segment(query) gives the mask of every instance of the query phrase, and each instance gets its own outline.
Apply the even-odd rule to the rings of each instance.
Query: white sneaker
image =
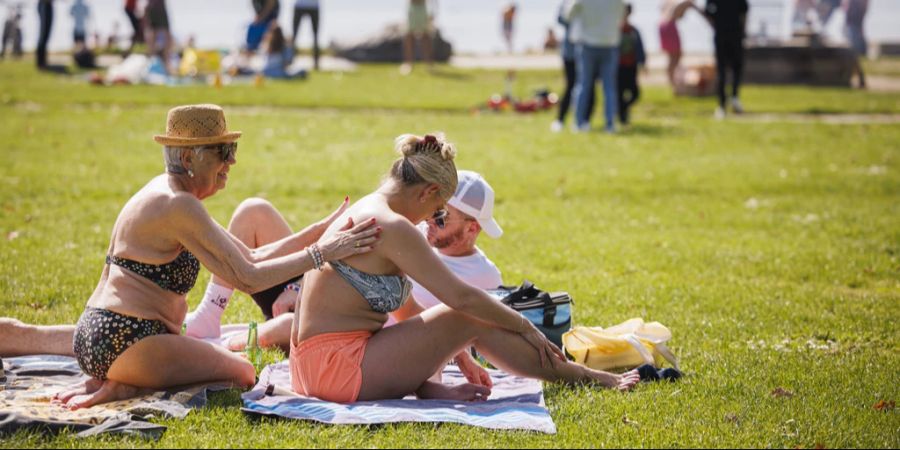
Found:
[[[726,115],[725,109],[721,107],[717,107],[714,114],[715,119],[720,121],[725,119]]]
[[[572,127],[572,131],[575,133],[589,133],[591,130],[590,124],[586,124],[582,125],[573,124]]]
[[[733,112],[736,114],[743,114],[744,110],[740,101],[737,97],[733,97],[731,100],[731,104]]]
[[[563,130],[564,126],[562,122],[558,120],[552,122],[550,128],[552,132],[557,133],[561,132]]]

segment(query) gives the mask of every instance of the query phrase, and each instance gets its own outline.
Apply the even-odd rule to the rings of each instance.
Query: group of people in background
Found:
[[[560,8],[558,21],[565,27],[565,35],[561,50],[566,81],[566,87],[560,102],[557,119],[551,124],[551,131],[558,132],[563,129],[566,117],[574,102],[575,118],[573,130],[577,132],[589,131],[596,97],[595,86],[598,81],[602,83],[605,132],[616,133],[616,118],[623,125],[629,124],[631,107],[640,97],[638,70],[646,65],[646,54],[640,32],[629,20],[633,7],[622,0],[564,0]],[[659,26],[661,45],[669,57],[667,74],[672,84],[682,55],[681,44],[676,22],[692,9],[702,14],[713,27],[717,71],[719,104],[715,114],[717,118],[724,118],[728,105],[737,114],[744,112],[739,97],[743,67],[744,39],[749,6],[746,0],[707,0],[704,8],[695,5],[692,0],[666,1],[662,4],[662,19]],[[730,98],[726,93],[729,80],[731,85]]]

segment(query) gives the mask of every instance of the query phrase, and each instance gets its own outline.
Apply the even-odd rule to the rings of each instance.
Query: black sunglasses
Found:
[[[226,143],[210,146],[209,148],[217,150],[222,158],[223,162],[227,162],[231,160],[235,155],[237,150],[238,142],[233,142],[231,143]]]
[[[444,209],[440,209],[435,212],[429,220],[434,222],[438,228],[443,229],[446,225],[446,219],[448,215],[448,210]]]

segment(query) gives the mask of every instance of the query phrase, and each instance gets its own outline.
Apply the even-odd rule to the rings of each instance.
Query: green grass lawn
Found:
[[[528,279],[549,290],[567,290],[576,300],[576,323],[606,327],[635,316],[664,323],[673,330],[672,348],[681,359],[688,376],[676,384],[642,385],[629,394],[546,384],[546,401],[560,432],[555,436],[490,431],[454,425],[323,426],[308,423],[249,419],[241,414],[238,391],[214,395],[210,406],[181,421],[160,421],[170,428],[159,443],[118,437],[75,441],[70,435],[49,439],[21,433],[0,442],[1,447],[233,447],[421,447],[692,447],[900,447],[900,415],[872,408],[880,400],[900,400],[898,320],[900,316],[900,124],[827,124],[814,119],[822,114],[900,114],[900,95],[837,89],[747,87],[743,104],[753,113],[765,113],[767,120],[712,120],[712,99],[680,99],[659,88],[646,88],[632,128],[618,135],[549,133],[552,115],[472,114],[471,108],[503,88],[503,72],[449,70],[400,78],[393,66],[371,66],[351,74],[315,74],[307,82],[225,87],[91,87],[81,79],[35,74],[30,64],[0,63],[0,275],[0,314],[42,324],[75,322],[96,284],[114,219],[127,198],[163,168],[161,152],[150,136],[164,131],[167,108],[187,102],[216,102],[226,107],[230,128],[245,132],[227,189],[205,202],[214,218],[225,224],[233,208],[247,196],[263,196],[283,210],[295,229],[327,214],[347,195],[357,198],[373,189],[394,158],[391,139],[402,133],[442,130],[459,146],[458,167],[482,172],[498,192],[496,216],[506,232],[501,240],[482,239],[479,244],[500,267],[508,284]],[[558,90],[561,82],[553,72],[520,73],[514,89],[522,95],[545,85]],[[262,319],[246,296],[239,295],[226,312],[227,323]],[[790,390],[794,397],[773,397],[776,387]],[[203,295],[199,287],[188,296],[193,307]],[[204,287],[209,275],[204,272],[197,286]]]

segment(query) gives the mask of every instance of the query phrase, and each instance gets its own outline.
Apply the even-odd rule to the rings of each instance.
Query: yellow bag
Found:
[[[634,318],[613,327],[605,329],[598,327],[576,327],[562,336],[564,348],[578,363],[597,370],[630,369],[646,364],[652,364],[659,367],[663,360],[667,360],[676,370],[680,370],[677,359],[665,345],[671,338],[671,332],[659,322],[645,323],[641,318]]]

